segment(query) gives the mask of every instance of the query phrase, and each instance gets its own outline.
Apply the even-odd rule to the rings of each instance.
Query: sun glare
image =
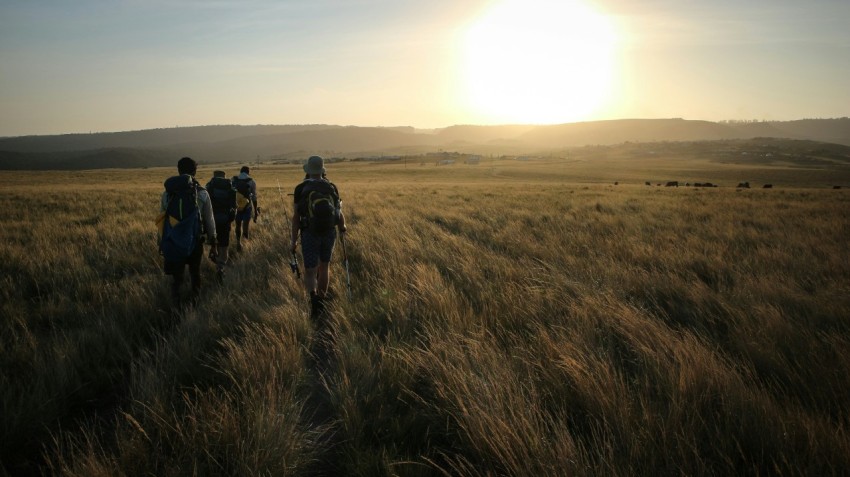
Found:
[[[464,37],[463,65],[467,105],[474,113],[491,121],[545,124],[586,120],[606,104],[613,81],[617,36],[612,22],[580,0],[505,0],[491,7],[468,28]]]

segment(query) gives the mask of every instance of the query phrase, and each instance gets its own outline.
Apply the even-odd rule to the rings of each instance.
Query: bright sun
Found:
[[[467,105],[476,113],[491,121],[545,124],[586,120],[609,100],[613,80],[617,37],[612,23],[580,0],[504,0],[489,9],[469,27],[465,35],[463,63]]]

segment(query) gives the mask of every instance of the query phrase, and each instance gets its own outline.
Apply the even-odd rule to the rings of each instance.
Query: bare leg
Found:
[[[304,273],[304,284],[308,294],[314,294],[317,290],[317,275],[318,267],[314,268],[305,268]]]
[[[219,284],[223,283],[224,275],[224,268],[228,261],[228,246],[219,245],[217,248],[218,250],[218,256],[216,262],[217,273],[217,277]]]
[[[227,263],[229,258],[228,255],[228,246],[218,245],[218,252],[217,265],[222,270]]]
[[[200,266],[203,255],[203,244],[199,244],[189,259],[189,269],[192,294],[192,300],[193,304],[197,301],[200,291],[201,285]]]
[[[324,304],[320,295],[318,294],[316,289],[317,285],[317,271],[319,270],[320,266],[312,268],[305,269],[304,276],[304,284],[310,298],[311,306],[311,318],[315,320],[319,319],[324,309]]]
[[[173,280],[171,286],[171,296],[173,304],[176,307],[180,305],[181,299],[180,295],[180,291],[184,277],[184,271],[185,267],[181,266],[180,270],[176,271],[172,274]]]
[[[317,293],[321,298],[326,296],[329,284],[329,262],[320,262],[317,271]]]
[[[236,226],[235,231],[235,236],[237,244],[237,251],[241,251],[242,249],[241,239],[242,237],[242,225],[243,221],[239,220],[238,219],[235,223]]]

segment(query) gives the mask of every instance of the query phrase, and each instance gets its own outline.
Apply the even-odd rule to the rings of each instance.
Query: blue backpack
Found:
[[[164,184],[168,199],[159,247],[160,253],[166,262],[182,262],[187,260],[195,249],[201,236],[201,223],[198,202],[198,185],[190,175],[179,175],[167,179]]]

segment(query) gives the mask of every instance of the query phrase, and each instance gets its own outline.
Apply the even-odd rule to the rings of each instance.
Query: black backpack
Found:
[[[226,217],[230,221],[235,217],[237,206],[237,193],[231,181],[223,177],[214,177],[207,185],[207,190],[210,196],[212,208],[217,222],[222,218]]]
[[[253,180],[249,178],[245,179],[242,179],[235,175],[232,180],[233,187],[240,194],[237,198],[237,206],[239,210],[243,210],[252,203],[252,197],[250,184]]]
[[[306,228],[318,235],[326,234],[337,225],[339,217],[339,209],[340,203],[337,189],[333,184],[325,180],[308,180],[300,192],[299,210],[302,220],[302,228]]]
[[[187,260],[195,249],[203,232],[202,228],[198,203],[198,192],[201,187],[190,175],[178,175],[167,179],[164,183],[164,187],[167,194],[167,203],[159,246],[160,252],[166,262],[181,262]]]

